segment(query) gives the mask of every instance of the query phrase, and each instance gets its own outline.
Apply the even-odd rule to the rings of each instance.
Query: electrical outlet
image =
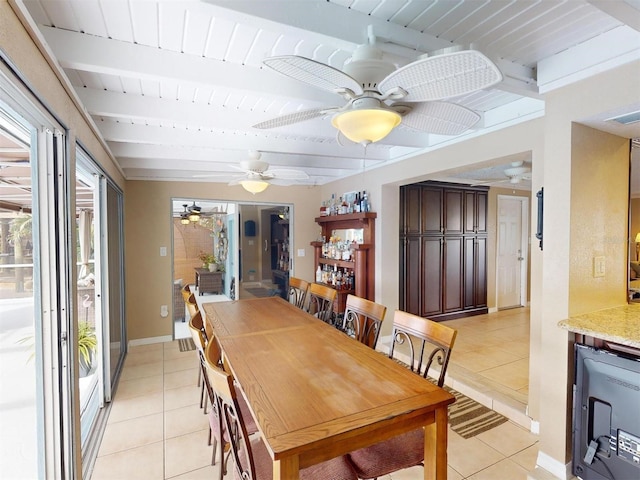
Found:
[[[605,270],[606,256],[597,256],[593,258],[593,277],[596,278],[605,277]]]
[[[161,305],[160,313],[161,317],[166,318],[168,315],[168,309],[167,305]]]

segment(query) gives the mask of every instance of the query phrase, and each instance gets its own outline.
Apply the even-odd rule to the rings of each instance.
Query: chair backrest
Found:
[[[197,304],[195,295],[192,292],[187,299],[185,303],[186,303],[188,311],[190,315],[190,317],[194,317],[195,313],[199,311],[199,308]]]
[[[403,346],[409,350],[410,369],[426,378],[435,358],[440,368],[437,384],[442,388],[452,349],[457,334],[457,330],[422,317],[398,310],[395,311],[393,326],[392,341],[388,356],[393,359],[394,352],[398,346]],[[425,357],[425,349],[432,348],[431,352]]]
[[[381,325],[386,313],[386,306],[374,302],[354,295],[349,294],[347,297],[344,315],[343,319],[342,330],[348,334],[353,335],[356,340],[374,349],[378,339]]]
[[[198,310],[191,318],[189,322],[189,327],[192,338],[196,346],[196,349],[203,353],[207,344],[208,338],[205,330],[200,312]]]
[[[289,290],[288,294],[289,302],[301,309],[305,308],[304,307],[308,289],[309,289],[309,282],[295,277],[289,277]]]
[[[214,365],[207,361],[206,366],[210,384],[219,402],[221,415],[227,433],[232,455],[234,460],[234,467],[236,474],[236,478],[256,479],[256,471],[249,437],[237,398],[237,394],[232,376],[221,368]]]
[[[309,299],[307,307],[308,312],[316,316],[327,323],[332,324],[333,305],[337,294],[336,290],[320,284],[315,283],[311,283],[308,292]]]
[[[186,303],[189,298],[189,297],[191,294],[190,288],[189,284],[185,284],[181,289],[181,293],[184,301]]]

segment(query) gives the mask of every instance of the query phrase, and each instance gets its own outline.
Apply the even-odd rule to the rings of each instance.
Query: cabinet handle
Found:
[[[268,250],[268,244],[267,240],[264,240],[264,251],[267,252]]]

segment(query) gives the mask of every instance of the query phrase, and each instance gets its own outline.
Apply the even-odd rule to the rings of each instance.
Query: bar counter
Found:
[[[571,317],[558,323],[558,326],[575,333],[601,339],[623,345],[640,348],[640,304],[630,304],[621,306],[605,309]]]

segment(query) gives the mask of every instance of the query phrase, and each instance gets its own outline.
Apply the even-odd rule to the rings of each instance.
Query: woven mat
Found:
[[[276,295],[277,295],[277,291],[273,289],[269,289],[261,287],[257,288],[246,288],[246,291],[255,297],[260,297],[258,298],[266,297],[270,297]]]
[[[196,349],[195,343],[194,342],[192,338],[181,338],[183,339],[178,339],[178,344],[180,352],[191,351]]]
[[[457,391],[452,389],[445,385],[443,388],[452,394],[456,397],[456,402],[449,406],[449,423],[453,431],[467,439],[505,423],[508,419],[502,415],[490,409]]]
[[[449,405],[449,424],[452,430],[461,436],[466,439],[470,438],[496,427],[508,421],[508,419],[502,415],[481,404],[457,391],[445,385],[443,388],[454,396],[456,400],[453,404]],[[395,359],[393,360],[407,368],[410,366],[399,360]],[[428,376],[427,380],[436,383],[436,381]]]

